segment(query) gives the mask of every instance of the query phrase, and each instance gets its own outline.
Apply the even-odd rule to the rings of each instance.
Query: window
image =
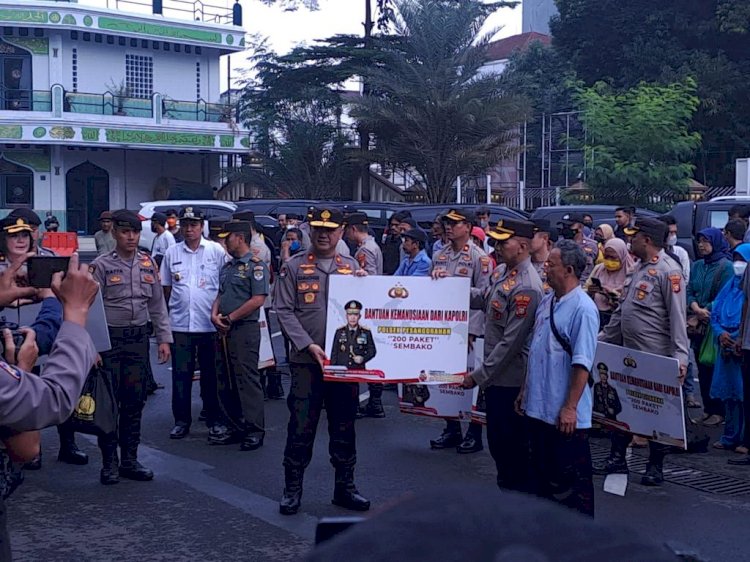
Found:
[[[126,54],[126,84],[130,97],[146,99],[150,98],[153,94],[153,57],[142,55]]]
[[[29,169],[9,162],[0,158],[0,204],[4,208],[31,207],[33,203],[33,174]]]
[[[78,53],[77,48],[73,48],[71,57],[72,67],[72,88],[73,92],[78,92]]]
[[[718,210],[710,212],[710,226],[719,229],[723,229],[728,221],[728,210]]]

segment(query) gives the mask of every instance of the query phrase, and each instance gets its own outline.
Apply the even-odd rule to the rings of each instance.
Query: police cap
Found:
[[[181,209],[179,215],[179,219],[182,221],[200,221],[204,220],[205,216],[203,212],[200,208],[192,206],[186,206]]]
[[[558,232],[557,228],[553,227],[551,223],[548,219],[535,219],[531,222],[533,222],[535,227],[535,232],[543,232],[548,234],[550,240],[554,242],[558,241]]]
[[[355,300],[351,300],[345,304],[345,312],[348,314],[360,314],[363,308],[363,306],[359,301]]]
[[[597,370],[600,371],[608,371],[608,366],[603,362],[599,362],[597,365]]]
[[[130,228],[137,231],[142,231],[142,224],[137,214],[128,210],[118,210],[112,213],[112,219],[115,227]]]
[[[232,233],[244,233],[249,234],[251,231],[251,223],[248,221],[240,221],[234,220],[229,222],[224,223],[223,227],[221,231],[218,235],[220,238],[224,238],[228,237]]]
[[[369,217],[365,213],[357,212],[352,212],[346,219],[346,225],[360,225],[369,226]]]
[[[444,221],[465,222],[472,223],[474,220],[474,214],[470,211],[453,208],[443,215],[442,220]]]
[[[561,225],[569,226],[573,224],[579,223],[584,224],[584,215],[580,213],[568,213],[563,216],[561,220],[558,224],[563,224]]]
[[[341,226],[344,223],[342,211],[332,208],[314,208],[309,221],[311,227],[336,228]]]
[[[24,217],[13,217],[9,215],[0,222],[2,229],[5,233],[12,234],[23,232],[32,232],[32,227]]]
[[[623,228],[623,232],[629,236],[633,236],[639,232],[642,232],[654,240],[658,241],[659,245],[663,244],[666,239],[668,231],[668,227],[666,223],[658,219],[649,217],[644,217],[642,218],[637,218],[634,225]]]
[[[535,233],[535,224],[529,221],[512,219],[501,219],[494,228],[489,231],[488,235],[495,240],[500,241],[504,241],[509,239],[514,236],[528,238],[533,238]]]
[[[33,227],[37,227],[41,225],[41,220],[37,214],[32,210],[28,208],[17,208],[12,211],[8,216],[14,218],[12,219],[22,218],[30,225]]]
[[[226,222],[228,222],[227,219],[213,219],[208,221],[208,228],[211,235],[217,235],[223,231],[223,228]]]
[[[255,215],[253,211],[249,210],[243,210],[245,211],[240,211],[232,214],[232,220],[238,221],[255,222]]]

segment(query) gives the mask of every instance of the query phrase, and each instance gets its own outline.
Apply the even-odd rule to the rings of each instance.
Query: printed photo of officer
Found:
[[[616,421],[618,415],[622,410],[621,402],[617,393],[616,389],[608,384],[608,366],[601,361],[597,366],[600,381],[594,384],[593,389],[593,411],[602,415],[607,419]]]
[[[330,357],[331,365],[337,365],[344,366],[348,369],[365,370],[367,362],[372,360],[376,354],[376,349],[372,333],[369,329],[362,327],[359,323],[363,306],[359,301],[351,300],[344,306],[347,318],[347,324],[336,330],[334,337]]]

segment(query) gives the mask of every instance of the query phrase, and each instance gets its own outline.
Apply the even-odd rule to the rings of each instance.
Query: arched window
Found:
[[[33,173],[30,169],[8,161],[0,157],[0,208],[9,209],[21,207],[33,207]]]
[[[30,110],[32,98],[32,58],[30,52],[0,40],[0,108],[7,110]]]

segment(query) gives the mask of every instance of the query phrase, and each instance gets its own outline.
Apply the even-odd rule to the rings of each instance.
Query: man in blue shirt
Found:
[[[418,228],[412,228],[403,235],[402,249],[407,254],[395,272],[393,276],[429,276],[431,268],[431,261],[427,255],[425,248],[427,240],[427,236],[425,232]]]
[[[533,491],[540,495],[557,501],[590,516],[594,516],[594,499],[591,456],[588,431],[591,427],[592,411],[592,392],[588,383],[596,351],[599,326],[599,317],[595,304],[580,287],[580,276],[586,267],[587,259],[583,251],[573,240],[559,241],[547,259],[548,282],[553,292],[546,295],[537,309],[525,383],[517,403],[529,419],[528,427],[531,453],[530,470]]]

